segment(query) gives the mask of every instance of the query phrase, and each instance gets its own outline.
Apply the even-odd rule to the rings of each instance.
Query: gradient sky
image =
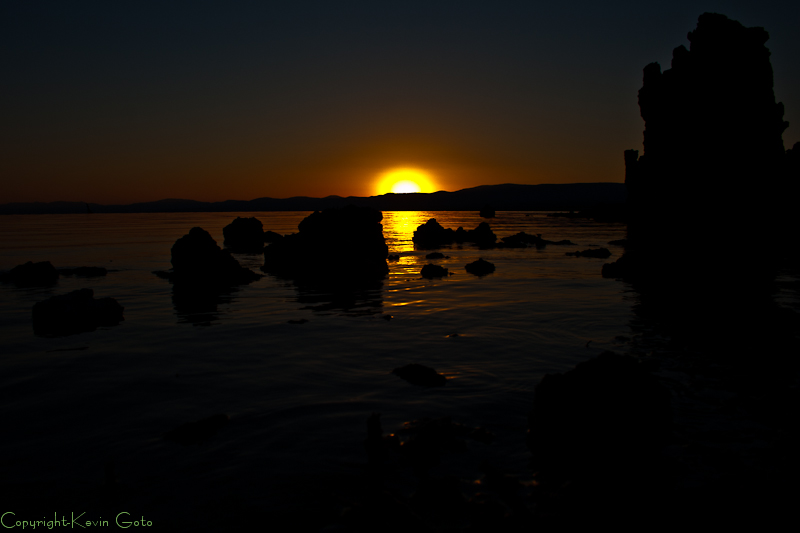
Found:
[[[375,177],[388,168],[400,166],[428,169],[440,190],[454,190],[483,184],[624,181],[623,150],[641,148],[643,125],[636,100],[644,65],[656,60],[668,69],[673,47],[684,44],[699,15],[708,10],[768,31],[777,100],[784,103],[790,127],[783,135],[787,149],[800,139],[800,2],[677,1],[633,3],[502,1],[202,1],[73,1],[7,0],[0,4],[0,143],[0,203],[55,200],[120,203],[176,198],[212,201],[269,197],[375,195]]]

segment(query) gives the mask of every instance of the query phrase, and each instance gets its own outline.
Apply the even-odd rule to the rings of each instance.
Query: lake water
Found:
[[[222,228],[238,216],[256,216],[267,230],[291,234],[307,212],[229,213],[38,215],[0,217],[1,270],[29,261],[51,261],[56,267],[101,266],[114,270],[99,278],[64,277],[48,288],[23,288],[0,284],[0,411],[5,426],[0,467],[4,491],[43,515],[56,511],[99,512],[98,498],[109,462],[123,496],[120,510],[187,530],[201,529],[205,517],[220,508],[270,511],[304,506],[315,486],[334,491],[363,468],[367,416],[380,412],[384,432],[398,432],[407,420],[448,416],[457,423],[484,427],[496,436],[490,444],[468,441],[469,453],[446,458],[438,468],[463,480],[477,479],[483,461],[526,478],[529,455],[524,439],[535,386],[544,374],[564,371],[606,349],[627,351],[625,337],[637,340],[631,329],[634,296],[627,284],[599,276],[602,263],[617,259],[623,250],[607,242],[625,237],[624,225],[546,217],[544,213],[502,212],[489,223],[499,238],[523,231],[555,241],[569,238],[576,246],[482,250],[468,244],[442,248],[448,259],[434,261],[455,273],[446,279],[428,280],[419,277],[427,251],[415,250],[411,238],[415,227],[434,217],[445,227],[472,229],[482,221],[474,212],[384,212],[383,226],[390,253],[400,253],[381,289],[360,295],[346,306],[338,306],[323,294],[300,293],[292,283],[269,276],[240,287],[199,314],[175,308],[171,284],[151,272],[170,268],[170,246],[194,226],[203,227],[222,245]],[[121,325],[54,339],[34,336],[30,310],[36,302],[83,287],[93,288],[96,297],[114,297],[125,309]],[[161,438],[166,431],[219,412],[229,414],[231,423],[206,443],[185,447]],[[389,372],[408,363],[426,364],[449,377],[446,387],[416,388]],[[464,265],[481,257],[496,264],[496,273],[480,278],[465,272]],[[565,256],[565,252],[599,246],[609,247],[613,254],[609,260]],[[258,272],[264,259],[258,255],[235,255],[241,264]]]

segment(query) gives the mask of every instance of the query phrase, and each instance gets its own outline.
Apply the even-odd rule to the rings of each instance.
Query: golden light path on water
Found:
[[[406,167],[392,168],[381,173],[376,180],[376,194],[380,195],[390,193],[402,194],[403,193],[414,193],[419,192],[423,193],[436,192],[436,187],[433,176],[429,172],[422,169]]]

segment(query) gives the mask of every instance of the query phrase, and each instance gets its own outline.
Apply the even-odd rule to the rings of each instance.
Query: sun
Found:
[[[381,173],[376,180],[376,190],[378,195],[389,193],[400,193],[435,192],[435,188],[432,175],[426,171],[421,169],[404,167],[402,168],[392,168]]]

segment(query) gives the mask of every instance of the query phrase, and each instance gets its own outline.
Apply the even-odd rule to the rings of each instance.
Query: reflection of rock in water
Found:
[[[208,232],[196,226],[186,235],[178,239],[171,250],[172,271],[158,271],[156,274],[171,281],[173,285],[173,302],[175,310],[181,321],[201,325],[208,325],[212,321],[217,319],[218,305],[231,302],[231,295],[236,285],[246,284],[261,278],[261,276],[241,266],[228,250],[222,250]]]
[[[295,282],[297,289],[297,301],[305,305],[306,309],[324,312],[337,312],[351,316],[372,315],[381,313],[383,308],[382,292],[383,282],[379,280],[353,284],[335,284],[327,285],[323,283],[301,282]]]
[[[190,323],[194,325],[207,326],[219,319],[219,306],[230,304],[233,299],[232,294],[238,289],[198,285],[186,285],[178,283],[173,285],[172,299],[175,311],[180,323]]]

